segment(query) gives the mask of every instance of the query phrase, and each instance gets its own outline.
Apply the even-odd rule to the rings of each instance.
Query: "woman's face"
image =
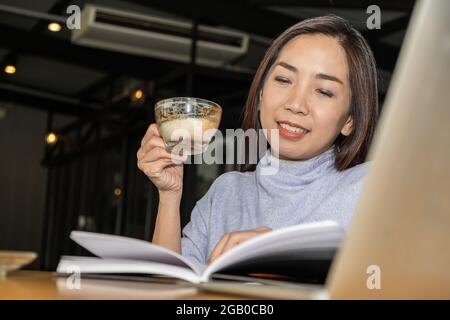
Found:
[[[287,43],[281,51],[277,60],[270,69],[265,81],[260,97],[260,117],[262,128],[279,130],[279,158],[289,160],[304,160],[309,159],[327,150],[332,145],[339,133],[348,136],[352,128],[352,120],[349,115],[351,96],[346,56],[345,52],[336,39],[323,35],[300,35]],[[277,147],[271,143],[271,133],[266,136],[273,149]],[[306,133],[301,128],[306,129]]]

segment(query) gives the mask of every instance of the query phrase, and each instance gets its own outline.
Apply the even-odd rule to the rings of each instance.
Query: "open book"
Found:
[[[223,279],[230,276],[261,277],[267,276],[272,279],[303,282],[308,283],[323,283],[325,279],[332,260],[344,236],[344,230],[337,223],[330,221],[291,226],[258,235],[236,246],[225,253],[208,266],[190,260],[172,251],[146,241],[119,236],[79,231],[72,231],[70,237],[77,243],[98,257],[86,257],[62,256],[57,268],[57,273],[72,273],[76,270],[81,273],[96,274],[145,274],[169,276],[195,283],[207,282],[216,278]]]

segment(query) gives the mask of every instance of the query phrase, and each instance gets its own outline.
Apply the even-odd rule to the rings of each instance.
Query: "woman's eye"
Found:
[[[276,81],[282,84],[287,84],[291,83],[290,80],[282,77],[275,77],[275,81]]]
[[[332,93],[329,91],[321,89],[316,90],[322,95],[332,98],[331,97],[335,96],[332,94],[334,93]]]

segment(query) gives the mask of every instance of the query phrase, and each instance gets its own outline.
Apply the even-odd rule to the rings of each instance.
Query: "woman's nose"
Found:
[[[298,93],[297,91],[297,93],[290,95],[285,105],[285,109],[289,110],[294,113],[301,113],[306,114],[310,111],[309,110],[307,99],[305,94],[303,93]]]

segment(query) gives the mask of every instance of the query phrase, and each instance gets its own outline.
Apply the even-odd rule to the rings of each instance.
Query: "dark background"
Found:
[[[35,251],[40,257],[30,268],[54,270],[61,254],[80,254],[79,250],[68,238],[70,231],[75,229],[118,234],[151,240],[158,201],[156,189],[136,165],[136,152],[148,125],[154,121],[153,106],[161,98],[188,95],[217,101],[224,108],[220,129],[240,127],[242,108],[254,73],[271,40],[288,27],[305,18],[332,13],[345,17],[366,37],[375,55],[382,80],[379,94],[382,102],[390,80],[415,1],[302,0],[188,1],[132,1],[0,0],[0,4],[67,17],[66,8],[73,3],[82,7],[89,3],[178,20],[194,21],[200,25],[223,26],[250,34],[250,45],[246,54],[218,68],[170,61],[81,46],[71,43],[69,30],[64,26],[57,34],[46,29],[49,21],[0,11],[0,249]],[[195,203],[207,190],[212,181],[223,172],[237,169],[232,165],[185,165],[185,178],[181,212],[182,226],[186,224]],[[381,30],[367,30],[366,21],[369,16],[365,8],[376,3],[381,9]],[[46,145],[44,136],[49,132],[56,132],[60,138],[56,145]],[[17,72],[11,76],[3,72],[4,66],[12,61],[16,64]],[[143,90],[144,98],[136,102],[129,97],[137,87]]]

